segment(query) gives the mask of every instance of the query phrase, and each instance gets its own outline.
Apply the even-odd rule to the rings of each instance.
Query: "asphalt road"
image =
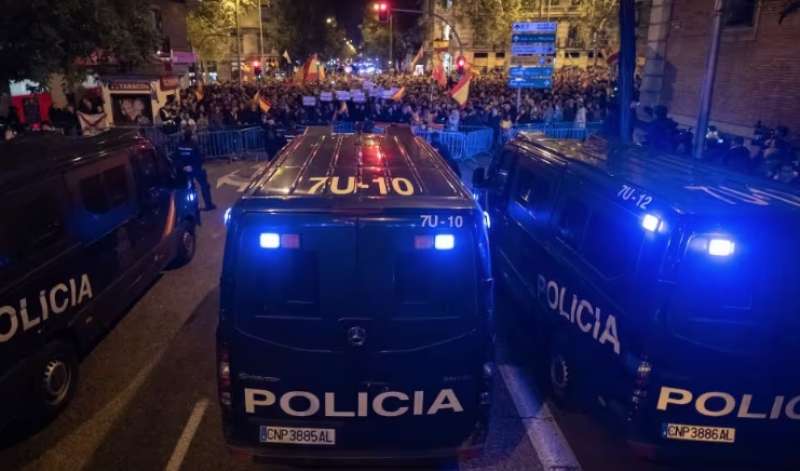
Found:
[[[186,267],[164,273],[83,361],[80,368],[81,381],[72,405],[49,426],[0,450],[0,470],[211,470],[224,469],[247,470],[286,469],[282,467],[249,461],[230,455],[224,446],[216,390],[214,333],[218,308],[218,285],[225,231],[222,212],[234,202],[254,168],[253,162],[211,164],[208,169],[213,188],[218,210],[204,213],[199,235],[197,257]],[[599,424],[584,414],[560,411],[551,405],[555,421],[542,416],[543,404],[534,383],[510,381],[507,375],[498,374],[489,438],[484,454],[478,458],[459,460],[440,466],[445,469],[527,470],[554,469],[541,451],[542,443],[550,443],[550,437],[541,437],[561,428],[582,469],[590,471],[623,470],[660,470],[675,469],[638,460]],[[498,360],[505,372],[527,374],[529,360],[524,333],[515,328],[513,304],[498,298]]]

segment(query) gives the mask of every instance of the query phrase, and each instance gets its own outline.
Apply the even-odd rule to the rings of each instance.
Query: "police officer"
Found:
[[[192,131],[186,128],[182,139],[177,148],[178,161],[190,180],[196,180],[200,187],[205,206],[205,210],[209,211],[216,209],[211,198],[211,194],[206,172],[203,167],[203,161],[199,150],[192,137]]]

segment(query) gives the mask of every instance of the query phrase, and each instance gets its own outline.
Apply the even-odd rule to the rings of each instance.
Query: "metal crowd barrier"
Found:
[[[583,126],[578,126],[573,122],[551,122],[549,123],[532,123],[513,127],[505,137],[510,139],[514,137],[520,132],[538,132],[549,138],[566,139],[574,139],[583,140],[596,133],[602,128],[602,122],[590,122]]]
[[[265,131],[259,127],[241,129],[197,132],[195,135],[196,143],[199,147],[202,154],[206,159],[247,159],[264,160],[268,159]],[[182,133],[164,134],[160,128],[149,127],[139,129],[143,136],[147,139],[158,149],[171,156],[174,154],[182,138]]]

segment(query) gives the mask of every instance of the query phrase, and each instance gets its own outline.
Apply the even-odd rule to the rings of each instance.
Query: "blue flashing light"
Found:
[[[223,221],[226,226],[228,225],[231,219],[232,208],[228,208],[224,213]]]
[[[486,211],[484,211],[483,214],[484,222],[487,229],[490,229],[491,227],[491,219],[490,214]]]
[[[189,191],[186,196],[186,198],[187,202],[192,203],[195,201],[197,196],[195,192],[193,191]]]
[[[642,227],[646,230],[650,232],[656,232],[660,228],[662,224],[661,219],[656,216],[652,214],[646,214],[642,220]]]
[[[440,250],[453,250],[455,243],[455,237],[451,234],[439,234],[435,236],[434,245],[435,249]]]
[[[261,233],[259,239],[260,247],[267,249],[276,249],[280,247],[280,235],[277,233]]]
[[[727,257],[733,255],[735,248],[735,244],[732,240],[720,238],[711,238],[708,244],[708,251],[709,255],[721,257]]]

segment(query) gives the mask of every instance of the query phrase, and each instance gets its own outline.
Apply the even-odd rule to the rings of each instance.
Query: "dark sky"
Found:
[[[340,25],[345,28],[349,36],[357,43],[361,40],[360,33],[358,27],[362,22],[365,9],[368,5],[375,2],[375,0],[337,0],[333,1],[326,1],[326,8],[332,11]],[[418,18],[416,15],[401,13],[397,13],[395,17],[395,22],[394,26],[402,30],[413,26]],[[397,8],[416,9],[421,9],[422,0],[382,0]]]

